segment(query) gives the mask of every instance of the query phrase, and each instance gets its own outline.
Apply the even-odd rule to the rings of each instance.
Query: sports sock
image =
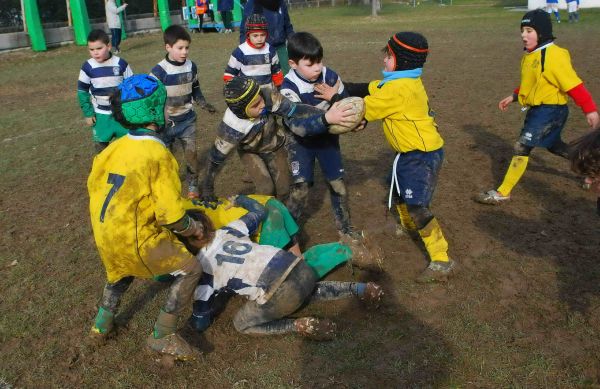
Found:
[[[558,11],[554,11],[554,15],[555,15],[557,21],[560,22],[560,15]]]
[[[422,239],[431,261],[449,262],[448,252],[448,243],[444,237],[438,222],[436,218],[433,218],[425,227],[419,230],[419,234]]]
[[[525,156],[513,156],[513,157],[506,173],[503,182],[497,190],[500,193],[505,196],[509,196],[511,192],[514,187],[518,182],[524,173],[526,169],[528,163],[529,157]]]
[[[100,307],[96,316],[94,326],[100,333],[105,334],[109,332],[113,328],[114,318],[114,314],[102,307]]]
[[[355,296],[363,296],[366,284],[362,283],[335,281],[319,281],[317,284],[310,301],[312,302],[319,301],[329,301],[347,298]]]
[[[296,331],[295,320],[293,319],[281,319],[279,320],[275,320],[262,324],[247,328],[240,332],[247,334],[268,335],[282,334],[294,332]]]
[[[396,208],[398,212],[401,225],[403,228],[409,231],[414,231],[418,230],[408,211],[408,209],[406,203],[401,203],[396,206]]]
[[[177,324],[178,317],[161,310],[154,326],[153,334],[155,339],[158,339],[174,333],[175,333]]]

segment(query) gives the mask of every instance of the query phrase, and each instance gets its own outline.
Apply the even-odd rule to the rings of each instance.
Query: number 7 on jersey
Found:
[[[109,173],[107,183],[114,185],[110,190],[103,204],[100,215],[100,222],[104,222],[104,217],[109,203],[116,192],[120,189],[124,182],[126,177],[118,174]]]

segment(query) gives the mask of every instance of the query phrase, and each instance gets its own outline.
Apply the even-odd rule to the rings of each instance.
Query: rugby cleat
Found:
[[[382,249],[371,241],[363,232],[353,232],[349,233],[340,233],[340,238],[339,242],[349,247],[352,252],[352,258],[348,263],[361,269],[377,272],[383,271],[384,254]]]
[[[320,319],[312,317],[303,317],[295,320],[294,323],[297,333],[304,337],[315,340],[330,340],[335,337],[336,323],[328,319]]]
[[[431,261],[426,269],[417,277],[416,282],[421,283],[447,282],[449,277],[454,271],[456,264],[451,258],[448,262],[438,261]]]
[[[384,294],[383,290],[381,286],[373,282],[368,282],[362,295],[359,296],[360,300],[369,306],[376,308],[378,307]]]
[[[495,190],[490,190],[486,192],[480,193],[474,197],[475,201],[482,204],[493,205],[498,205],[509,200],[510,200],[510,196],[504,196],[499,192]]]
[[[172,356],[175,360],[188,361],[197,359],[199,355],[199,351],[193,347],[179,335],[175,333],[173,333],[160,338],[156,338],[151,333],[146,342],[149,349],[160,354]]]

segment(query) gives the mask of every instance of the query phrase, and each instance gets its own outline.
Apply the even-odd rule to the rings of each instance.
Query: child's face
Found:
[[[265,107],[265,102],[261,95],[260,94],[246,107],[245,112],[246,110],[246,115],[250,118],[258,118],[262,113]]]
[[[103,62],[110,57],[110,51],[111,47],[110,43],[106,44],[101,41],[95,41],[91,42],[88,42],[88,49],[90,53],[91,58],[92,58],[98,62]]]
[[[248,36],[250,43],[254,46],[258,48],[262,48],[265,44],[267,36],[266,32],[262,31],[255,31],[257,32],[252,32],[248,34]]]
[[[297,63],[291,60],[288,61],[291,68],[298,72],[303,78],[309,81],[316,81],[322,72],[323,64],[322,62],[313,62],[308,59],[300,59]]]
[[[396,67],[395,61],[395,57],[391,56],[389,53],[385,53],[384,56],[383,63],[384,61],[384,70],[388,72],[396,71],[395,70],[395,65]]]
[[[521,35],[524,46],[528,51],[532,51],[538,44],[538,36],[536,30],[531,27],[526,26],[521,28]]]
[[[188,56],[190,43],[189,41],[179,39],[172,46],[168,44],[165,45],[166,50],[168,53],[168,58],[173,61],[180,62],[185,62]]]

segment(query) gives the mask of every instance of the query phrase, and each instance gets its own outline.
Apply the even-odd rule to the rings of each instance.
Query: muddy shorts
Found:
[[[315,161],[318,161],[322,172],[328,181],[332,181],[343,177],[344,171],[341,152],[339,144],[339,136],[335,135],[318,135],[307,141],[303,141],[292,139],[287,146],[288,150],[292,180],[295,183],[306,182],[311,184],[314,180],[314,173]]]
[[[188,113],[184,114],[182,118],[177,120],[172,120],[172,118],[166,121],[165,129],[162,135],[162,139],[165,144],[168,147],[172,146],[176,139],[181,139],[184,143],[184,148],[186,144],[192,144],[195,150],[196,132],[196,116],[195,112],[191,111]]]
[[[96,123],[92,128],[93,142],[110,142],[113,138],[116,139],[121,137],[127,134],[128,130],[123,127],[114,119],[112,115],[109,115],[97,113],[95,115],[96,119]]]
[[[525,120],[524,125],[519,138],[519,142],[525,145],[533,147],[538,147],[551,148],[561,137],[561,133],[568,117],[568,109],[567,105],[542,105],[533,107],[528,110]]]
[[[398,194],[407,205],[429,206],[431,202],[436,185],[438,176],[444,157],[444,152],[442,148],[431,152],[414,151],[399,154],[394,162],[394,170],[393,185],[395,184]]]
[[[285,280],[276,290],[269,300],[264,304],[258,304],[254,301],[248,301],[235,315],[233,320],[234,326],[238,331],[242,332],[246,329],[275,320],[284,318],[299,309],[302,305],[312,294],[315,288],[318,277],[314,271],[304,261],[300,261],[290,273]]]

